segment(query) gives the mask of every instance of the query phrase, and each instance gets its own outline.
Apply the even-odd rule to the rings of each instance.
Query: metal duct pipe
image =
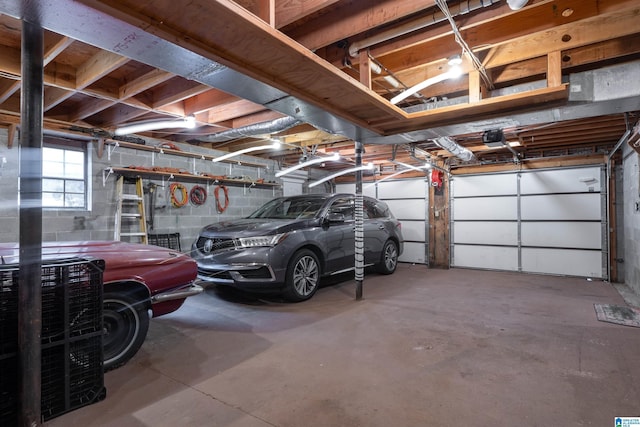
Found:
[[[446,136],[444,137],[440,137],[432,140],[435,144],[444,149],[448,151],[452,154],[464,161],[468,161],[475,160],[474,154],[468,149],[460,145],[451,138]]]
[[[524,7],[528,2],[528,0],[507,0],[507,2],[509,6],[512,10],[518,10]]]
[[[223,142],[239,138],[250,137],[263,134],[275,133],[289,129],[301,123],[301,121],[289,116],[272,120],[274,121],[260,123],[221,132],[206,137],[201,140],[209,142]]]
[[[437,8],[431,15],[412,21],[380,33],[371,37],[352,43],[349,47],[349,54],[353,57],[357,56],[358,52],[363,49],[395,38],[446,20],[446,16]],[[451,7],[453,16],[462,15],[477,10],[481,8],[490,6],[499,2],[499,0],[466,0],[461,2],[456,6]],[[458,11],[454,11],[457,6]]]

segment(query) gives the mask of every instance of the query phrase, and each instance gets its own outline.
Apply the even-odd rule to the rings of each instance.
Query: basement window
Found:
[[[88,210],[88,164],[87,153],[85,147],[69,146],[65,144],[48,143],[45,138],[43,150],[42,165],[42,208],[70,209],[79,210]]]

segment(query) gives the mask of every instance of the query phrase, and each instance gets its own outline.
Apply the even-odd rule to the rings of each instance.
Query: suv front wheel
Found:
[[[316,291],[318,287],[320,279],[320,268],[317,256],[311,251],[307,249],[301,249],[293,255],[289,264],[287,271],[284,295],[288,300],[295,302],[303,301],[312,297]]]

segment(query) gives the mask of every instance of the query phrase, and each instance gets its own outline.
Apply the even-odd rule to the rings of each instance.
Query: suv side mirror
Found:
[[[345,222],[345,218],[344,214],[335,212],[331,212],[327,215],[326,220],[328,223],[332,223]]]

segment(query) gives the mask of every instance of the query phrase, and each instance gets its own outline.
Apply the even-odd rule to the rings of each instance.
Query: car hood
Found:
[[[308,227],[310,223],[316,222],[316,220],[311,219],[278,219],[268,218],[264,219],[258,218],[247,218],[231,221],[224,221],[208,225],[201,230],[201,236],[223,236],[236,238],[275,234],[286,232]]]
[[[106,269],[110,270],[132,266],[142,267],[152,265],[156,266],[175,262],[178,258],[188,258],[187,256],[176,251],[152,245],[147,245],[117,241],[74,241],[70,242],[42,242],[42,261],[72,258],[85,258],[103,259],[106,265]],[[1,264],[18,264],[19,245],[15,243],[0,243],[0,257]]]

